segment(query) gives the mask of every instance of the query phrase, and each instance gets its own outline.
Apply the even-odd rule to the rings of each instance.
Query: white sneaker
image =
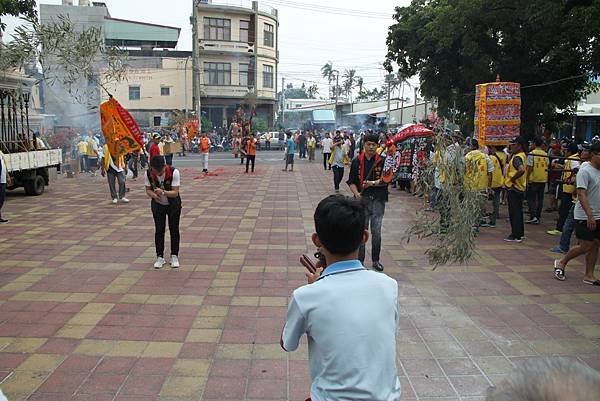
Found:
[[[154,264],[154,268],[156,269],[160,269],[166,263],[164,258],[159,256],[158,256]]]
[[[117,200],[116,198],[112,200],[112,204],[117,204],[118,200],[118,198]]]
[[[121,197],[121,202],[125,203],[129,203],[130,201],[128,198],[124,197],[122,199]]]
[[[179,260],[177,255],[171,255],[171,260],[170,264],[172,268],[179,268],[180,266]]]

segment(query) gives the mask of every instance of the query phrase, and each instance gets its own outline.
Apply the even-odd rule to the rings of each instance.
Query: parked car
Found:
[[[270,149],[273,150],[280,150],[284,148],[285,146],[285,140],[280,140],[279,137],[279,132],[275,131],[276,132],[270,132],[271,136],[270,145]],[[265,138],[265,134],[261,134],[259,138],[259,141],[258,146],[259,150],[264,150],[266,149]]]

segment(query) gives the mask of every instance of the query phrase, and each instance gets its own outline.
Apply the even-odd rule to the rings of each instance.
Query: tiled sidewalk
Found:
[[[11,222],[0,227],[0,381],[0,386],[11,401],[24,400],[129,400],[304,400],[309,394],[306,347],[287,355],[278,345],[289,293],[304,282],[303,269],[297,262],[301,253],[314,251],[309,238],[313,230],[312,213],[318,201],[332,191],[332,177],[317,164],[299,164],[295,173],[282,173],[279,166],[257,166],[256,174],[248,176],[235,167],[218,167],[216,177],[201,178],[199,169],[183,169],[182,268],[153,270],[153,222],[141,180],[129,182],[131,204],[109,205],[108,188],[103,178],[60,179],[40,198],[11,195],[3,213]],[[446,267],[432,271],[423,255],[426,244],[401,240],[414,209],[422,206],[419,199],[393,190],[384,221],[384,271],[399,281],[402,320],[397,353],[405,400],[438,401],[483,400],[486,388],[499,380],[521,361],[546,355],[567,355],[600,370],[600,290],[581,283],[582,262],[573,263],[566,282],[552,280],[550,248],[557,238],[545,235],[545,226],[534,227],[523,244],[507,244],[501,240],[506,231],[505,224],[480,234],[480,256],[468,266]]]

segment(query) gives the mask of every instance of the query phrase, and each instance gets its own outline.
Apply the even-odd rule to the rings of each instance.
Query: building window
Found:
[[[161,96],[170,96],[170,87],[161,87],[160,90]]]
[[[264,45],[270,47],[274,47],[274,26],[269,24],[264,23]]]
[[[204,62],[204,84],[214,86],[226,86],[231,84],[231,63],[220,63]]]
[[[249,64],[239,64],[239,85],[242,86],[248,86],[248,78]]]
[[[129,86],[129,100],[140,100],[140,86]]]
[[[240,30],[239,37],[240,35],[239,41],[242,42],[248,42],[249,34],[249,29],[250,21],[241,20],[240,23]]]
[[[153,119],[153,124],[155,127],[160,126],[161,126],[161,116],[154,116]]]
[[[204,40],[218,40],[231,41],[231,22],[229,19],[209,18],[204,18]]]
[[[266,88],[273,88],[274,81],[273,78],[273,66],[267,65],[263,65],[263,87]]]

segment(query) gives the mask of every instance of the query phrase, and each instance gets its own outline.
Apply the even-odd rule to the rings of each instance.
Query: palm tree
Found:
[[[347,94],[345,95],[351,97],[352,93],[351,93],[355,83],[356,75],[356,71],[355,69],[351,69],[349,70],[345,70],[343,77],[345,79],[342,85],[343,85],[344,92]]]
[[[359,96],[362,94],[363,90],[364,81],[362,77],[360,76],[356,76],[356,85],[359,89]]]
[[[318,92],[318,87],[315,83],[307,88],[307,93],[311,99],[315,97]]]
[[[322,76],[328,80],[329,85],[330,89],[329,90],[331,94],[331,83],[333,79],[334,75],[334,71],[333,66],[331,60],[324,65],[321,69]]]

